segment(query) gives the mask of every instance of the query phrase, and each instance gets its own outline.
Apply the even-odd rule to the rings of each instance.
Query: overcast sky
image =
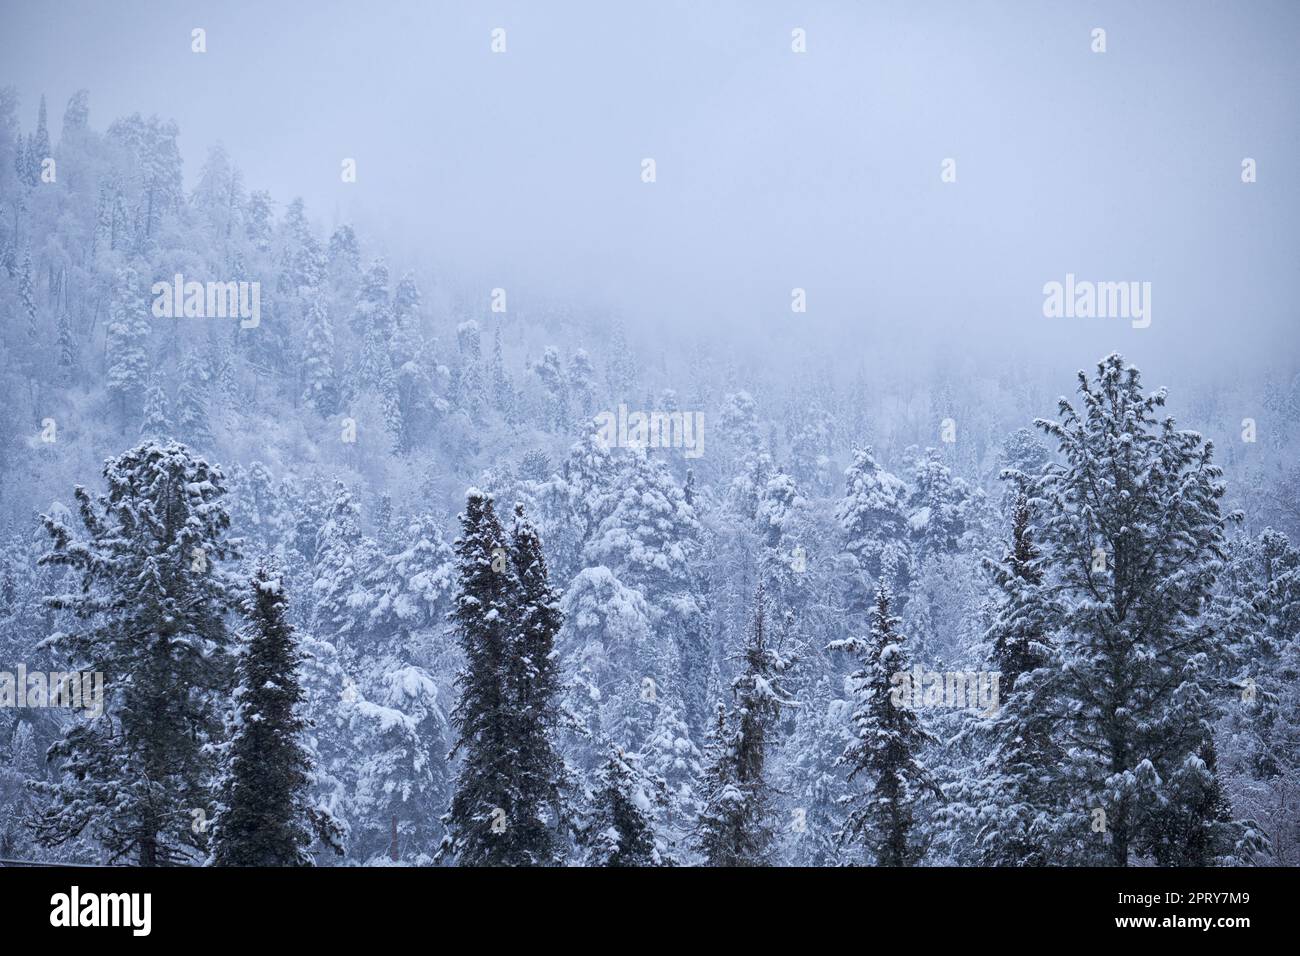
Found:
[[[33,125],[38,95],[48,95],[53,136],[70,93],[89,88],[93,127],[132,111],[177,120],[190,184],[210,145],[222,141],[252,187],[269,189],[280,202],[301,194],[323,228],[347,219],[386,243],[393,258],[496,285],[528,284],[558,298],[615,306],[630,318],[671,328],[731,327],[761,342],[774,328],[847,338],[864,346],[889,336],[954,344],[975,354],[1010,342],[1050,363],[1074,369],[1112,348],[1156,366],[1254,370],[1267,361],[1297,366],[1297,282],[1300,278],[1300,4],[1292,2],[1044,3],[912,2],[396,3],[108,2],[6,3],[0,16],[0,81],[20,88],[24,129]],[[1152,282],[1152,326],[1134,330],[1122,319],[1045,319],[1042,286],[1070,271],[1081,279]],[[807,288],[809,314],[790,314],[790,288]],[[358,182],[339,182],[342,158],[356,158]],[[1241,183],[1242,158],[1258,161],[1258,183]],[[191,28],[207,30],[207,53],[191,53]],[[807,53],[791,52],[791,29],[806,29]],[[505,28],[507,53],[491,53],[491,30]],[[641,182],[642,158],[655,158],[658,182]],[[957,183],[941,183],[941,162],[956,159]],[[1106,53],[1092,53],[1092,28],[1106,29]]]

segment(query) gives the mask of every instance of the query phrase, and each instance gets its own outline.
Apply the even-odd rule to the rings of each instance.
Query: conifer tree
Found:
[[[864,582],[879,581],[886,568],[892,568],[903,580],[889,582],[893,587],[906,588],[909,557],[907,552],[908,526],[906,507],[906,487],[896,476],[883,470],[876,461],[870,446],[856,450],[853,462],[846,471],[846,491],[837,508],[836,516],[845,537],[845,550],[857,560]]]
[[[970,777],[953,788],[952,798],[940,813],[943,819],[974,834],[975,857],[983,866],[1045,866],[1065,856],[1083,863],[1084,846],[1070,840],[1066,819],[1082,826],[1078,811],[1069,808],[1067,784],[1058,777],[1064,756],[1055,731],[1058,702],[1054,696],[1060,663],[1051,634],[1051,596],[1043,585],[1042,555],[1033,540],[1032,510],[1023,487],[1016,496],[1011,518],[1011,541],[1001,562],[985,561],[999,593],[986,637],[990,666],[998,675],[998,706],[994,712],[979,715],[972,721],[973,739],[987,748],[970,771]]]
[[[136,422],[150,369],[148,350],[149,327],[146,307],[142,299],[138,275],[134,269],[128,267],[117,271],[106,336],[107,366],[106,387],[124,421]]]
[[[213,438],[209,422],[210,394],[210,376],[207,366],[197,352],[191,351],[183,359],[179,369],[181,380],[176,397],[176,418],[175,425],[179,436],[195,447],[211,447]]]
[[[1153,809],[1142,830],[1140,849],[1150,854],[1158,866],[1189,866],[1202,867],[1236,864],[1264,850],[1264,840],[1252,830],[1247,834],[1241,834],[1218,774],[1216,747],[1212,736],[1207,736],[1196,754],[1188,756],[1167,783],[1171,799]]]
[[[139,434],[145,438],[165,439],[170,437],[173,428],[168,415],[166,391],[156,381],[147,388],[145,395],[144,416]]]
[[[493,352],[490,372],[493,404],[506,422],[513,424],[517,415],[515,391],[504,362],[501,345],[500,327],[498,323],[494,328]]]
[[[555,595],[549,585],[538,537],[521,515],[515,524],[514,541],[508,541],[495,512],[490,494],[470,488],[462,521],[462,533],[453,546],[458,560],[459,586],[452,617],[466,664],[457,680],[461,695],[452,716],[459,733],[451,755],[462,757],[449,812],[444,818],[447,833],[439,855],[452,855],[461,865],[555,865],[564,854],[559,830],[564,823],[560,801],[563,771],[552,737],[557,719],[558,670],[551,650],[561,619]]]
[[[515,762],[516,812],[521,821],[513,837],[539,862],[560,862],[564,850],[559,841],[559,828],[566,824],[562,790],[566,784],[565,766],[555,744],[560,722],[559,702],[561,687],[555,641],[563,622],[559,592],[550,585],[541,540],[520,503],[516,504],[509,551],[515,592],[513,646],[505,662],[506,693],[515,700]]]
[[[344,224],[337,227],[331,235],[328,244],[328,260],[333,273],[341,277],[352,277],[360,270],[360,247],[354,228],[349,224]]]
[[[785,839],[792,845],[790,862],[794,865],[815,866],[836,865],[842,859],[838,836],[844,822],[844,814],[840,799],[844,775],[837,763],[843,751],[849,726],[847,702],[838,698],[836,683],[828,676],[818,679],[809,690],[795,714],[794,730],[784,751],[787,756],[784,790],[789,794],[790,817]]]
[[[72,94],[66,107],[62,122],[62,136],[67,138],[71,134],[82,132],[87,129],[89,118],[89,92],[84,89],[78,89]]]
[[[71,384],[76,374],[78,364],[76,339],[72,331],[71,318],[67,310],[62,310],[59,315],[57,330],[57,339],[59,379],[64,386]]]
[[[764,590],[761,583],[756,590],[750,626],[740,661],[744,670],[731,682],[735,705],[728,721],[719,708],[706,783],[708,788],[707,802],[697,825],[696,844],[709,866],[760,866],[770,864],[774,834],[772,787],[765,775],[771,735],[782,709],[795,705],[782,686],[796,661],[769,640]]]
[[[593,407],[596,388],[596,374],[588,353],[582,349],[577,349],[570,357],[567,373],[567,386],[569,394],[573,397],[576,406],[575,411],[578,416],[585,418],[589,417],[595,412]]]
[[[304,388],[302,399],[324,417],[332,414],[338,407],[338,391],[333,362],[334,338],[331,320],[322,294],[314,289],[309,295],[305,320],[307,325],[303,359],[303,373]]]
[[[312,804],[309,793],[313,764],[303,738],[310,725],[302,713],[305,697],[298,675],[303,659],[293,628],[287,618],[287,599],[279,572],[261,565],[253,575],[243,609],[247,622],[245,642],[237,662],[231,738],[222,748],[222,775],[212,827],[211,866],[305,866],[314,863],[308,849],[317,838],[341,853],[341,830],[332,817]]]
[[[925,454],[915,465],[914,478],[908,499],[911,515],[909,523],[919,560],[933,554],[950,554],[958,551],[961,539],[966,530],[965,510],[970,493],[963,479],[955,478],[936,450],[928,448]]]
[[[1212,771],[1202,756],[1219,710],[1216,674],[1222,673],[1226,648],[1205,611],[1223,558],[1225,517],[1219,503],[1225,492],[1211,444],[1196,433],[1177,429],[1172,418],[1156,417],[1166,401],[1164,389],[1144,395],[1138,370],[1113,353],[1099,362],[1095,382],[1079,372],[1080,408],[1062,398],[1059,421],[1039,420],[1038,425],[1057,442],[1061,462],[1048,465],[1030,484],[1030,497],[1043,503],[1040,539],[1059,644],[1057,733],[1070,758],[1058,769],[1079,809],[1103,820],[1107,854],[1112,865],[1127,865],[1137,849],[1159,845],[1154,828],[1189,832],[1207,824],[1206,785],[1182,786],[1189,760],[1199,761],[1198,776]],[[1215,856],[1227,856],[1248,833],[1217,826]]]
[[[855,739],[846,747],[838,763],[849,768],[848,781],[858,781],[859,791],[848,799],[852,808],[841,834],[841,841],[858,840],[871,852],[878,866],[912,866],[919,862],[928,848],[926,841],[917,837],[917,808],[929,795],[937,795],[937,788],[922,761],[922,751],[933,741],[893,676],[908,671],[910,665],[899,628],[901,620],[892,615],[889,587],[883,582],[877,587],[869,635],[831,642],[830,649],[854,654],[861,666],[852,675],[856,701],[852,718]]]
[[[540,361],[532,364],[532,370],[542,384],[545,397],[541,425],[548,430],[557,431],[564,427],[568,418],[569,384],[566,378],[558,350],[551,346],[547,346]]]
[[[1029,590],[1042,584],[1042,571],[1039,565],[1040,553],[1033,540],[1030,522],[1031,511],[1026,494],[1022,490],[1016,499],[1012,515],[1011,543],[1001,564],[986,562],[1004,596],[997,621],[991,631],[992,645],[991,650],[992,662],[1000,675],[1001,687],[1009,693],[1022,673],[1032,670],[1043,662],[1041,644],[1049,639],[1047,632],[1049,627],[1041,607],[1042,596]]]
[[[61,761],[64,780],[44,788],[54,802],[39,824],[38,837],[48,845],[60,845],[86,831],[106,848],[112,861],[130,857],[140,866],[166,865],[194,859],[205,850],[206,827],[193,824],[208,817],[213,766],[206,745],[220,739],[219,711],[231,681],[231,643],[224,617],[234,604],[234,590],[220,562],[235,556],[228,535],[223,473],[179,444],[147,441],[105,464],[106,493],[94,498],[82,487],[76,490],[85,537],[80,538],[58,517],[42,518],[53,544],[40,563],[70,568],[77,588],[47,599],[50,607],[71,613],[82,626],[49,638],[59,652],[106,677],[104,713],[70,723],[50,754]]]
[[[597,775],[592,811],[585,823],[582,839],[585,846],[584,865],[600,867],[644,867],[660,865],[663,861],[655,841],[653,807],[654,794],[648,792],[636,757],[611,744],[608,758]]]
[[[27,321],[27,336],[34,345],[39,337],[40,331],[33,284],[31,252],[25,249],[19,267],[19,294],[20,304]]]

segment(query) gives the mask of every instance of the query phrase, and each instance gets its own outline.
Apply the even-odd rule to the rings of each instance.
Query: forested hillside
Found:
[[[236,158],[214,144],[200,170],[183,170],[176,124],[151,116],[96,117],[86,91],[59,108],[0,96],[0,859],[155,865],[1300,865],[1300,380],[1295,368],[1229,383],[1200,373],[1151,382],[1119,354],[1069,356],[1075,381],[1023,364],[1011,349],[996,367],[940,348],[900,365],[859,336],[763,346],[707,330],[669,337],[575,291],[572,299],[486,285],[243,180]],[[102,708],[54,706],[55,686],[17,680],[23,675],[102,674]]]

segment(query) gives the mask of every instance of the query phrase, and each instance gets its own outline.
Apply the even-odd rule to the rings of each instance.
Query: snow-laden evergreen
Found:
[[[497,518],[491,496],[471,488],[462,518],[462,533],[455,543],[459,580],[453,619],[466,664],[456,682],[461,693],[452,717],[459,735],[451,754],[460,760],[441,850],[463,865],[556,865],[564,860],[568,822],[562,799],[567,774],[554,742],[559,723],[558,695],[560,684],[553,642],[562,622],[557,593],[551,588],[536,532],[519,509],[509,539]]]
[[[1062,398],[1057,419],[1037,422],[1057,444],[1059,458],[1029,482],[1029,494],[1040,523],[1045,598],[1059,657],[1050,691],[1056,723],[1053,733],[1065,750],[1057,771],[1068,793],[1072,812],[1056,819],[1058,828],[1079,839],[1083,820],[1096,821],[1093,839],[1112,863],[1125,866],[1135,853],[1151,853],[1158,862],[1211,864],[1255,851],[1253,830],[1228,820],[1214,795],[1219,786],[1215,762],[1208,758],[1213,725],[1225,702],[1219,677],[1227,647],[1206,611],[1223,562],[1228,521],[1219,504],[1226,490],[1209,441],[1160,415],[1166,391],[1143,392],[1139,371],[1114,353],[1099,362],[1094,380],[1079,372],[1079,407]]]
[[[218,786],[211,832],[211,866],[283,866],[312,865],[309,847],[317,838],[341,854],[339,827],[327,813],[314,805],[311,797],[312,761],[303,739],[308,723],[302,713],[304,697],[298,674],[302,659],[293,628],[286,618],[287,597],[280,575],[264,565],[252,576],[242,610],[249,621],[236,665],[236,684],[231,694],[232,711],[227,730],[229,741],[221,746],[221,779]]]
[[[767,766],[776,721],[784,709],[797,706],[785,686],[797,659],[770,636],[765,592],[760,584],[754,595],[751,621],[740,662],[744,668],[732,682],[733,705],[728,713],[720,705],[712,737],[706,779],[706,802],[697,826],[696,847],[710,866],[760,866],[770,864],[775,836],[774,787]]]
[[[69,589],[48,598],[50,608],[70,613],[69,628],[49,635],[48,644],[80,670],[101,673],[106,683],[104,713],[70,721],[50,753],[61,762],[62,778],[41,786],[53,798],[36,831],[41,842],[57,845],[89,830],[115,860],[125,859],[143,866],[195,862],[206,852],[206,825],[193,825],[211,815],[212,754],[208,744],[221,740],[221,710],[231,685],[233,640],[225,618],[236,602],[234,584],[223,564],[236,556],[230,539],[223,473],[179,444],[148,441],[109,461],[103,469],[106,490],[98,495],[76,488],[81,530],[54,514],[43,518],[52,546],[40,562],[70,569]]]
[[[616,747],[611,747],[605,763],[596,775],[596,788],[592,798],[593,809],[586,821],[581,840],[585,848],[584,863],[589,866],[614,867],[639,867],[664,865],[665,860],[656,844],[653,820],[655,800],[662,800],[662,796],[650,787],[634,756]]]
[[[841,842],[857,841],[869,850],[876,866],[915,866],[926,854],[929,842],[920,818],[925,802],[938,795],[938,789],[921,756],[932,739],[923,726],[910,694],[904,693],[894,677],[911,669],[900,619],[892,614],[890,587],[882,582],[877,588],[867,636],[842,639],[831,644],[831,649],[853,655],[859,667],[850,675],[854,690],[853,739],[845,748],[838,762],[847,769],[849,811],[840,834]]]

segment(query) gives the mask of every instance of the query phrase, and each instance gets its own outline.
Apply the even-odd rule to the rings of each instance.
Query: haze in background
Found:
[[[880,348],[906,345],[988,357],[1011,349],[1048,368],[1075,369],[1116,348],[1159,378],[1256,374],[1268,364],[1295,371],[1300,87],[1300,7],[1293,3],[818,3],[236,3],[78,2],[8,5],[0,16],[0,81],[20,88],[24,129],[33,127],[39,94],[47,94],[52,137],[71,92],[89,88],[94,128],[135,110],[177,120],[190,185],[210,145],[222,141],[252,188],[268,188],[280,203],[300,194],[321,226],[351,220],[399,260],[484,290],[497,285],[621,313],[642,336],[718,330],[760,351],[782,341],[828,342],[854,361]],[[1139,331],[1120,319],[1044,319],[1042,285],[1070,272],[1082,279],[1152,282],[1153,324]],[[791,314],[790,289],[807,288],[809,313]],[[358,183],[340,183],[342,158],[357,160]],[[207,30],[207,53],[190,52],[191,28]],[[1241,183],[1242,158],[1257,160],[1259,182]],[[792,28],[807,30],[807,54],[791,53]],[[656,159],[658,182],[640,182],[642,158]],[[505,27],[508,52],[492,54],[490,32]],[[1091,52],[1092,28],[1107,30],[1107,53]],[[958,182],[940,182],[941,161],[956,159]]]

